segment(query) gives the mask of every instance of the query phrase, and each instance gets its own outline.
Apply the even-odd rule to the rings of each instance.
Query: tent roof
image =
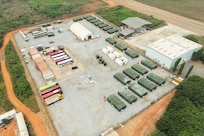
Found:
[[[84,40],[87,36],[92,35],[92,32],[90,31],[85,27],[81,24],[77,22],[73,24],[72,24],[70,28],[71,31],[82,40]]]
[[[152,24],[152,23],[137,17],[130,17],[126,19],[120,22],[124,24],[125,24],[134,29],[136,29],[145,25]]]

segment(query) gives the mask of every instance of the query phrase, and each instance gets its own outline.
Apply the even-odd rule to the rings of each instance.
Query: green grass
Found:
[[[13,106],[8,99],[5,86],[4,83],[2,75],[3,77],[2,72],[1,70],[0,72],[0,107],[1,107],[6,111],[12,110],[14,107]],[[0,66],[1,68],[1,64]]]
[[[204,36],[191,35],[188,35],[184,37],[188,39],[189,39],[200,44],[204,46]]]
[[[113,23],[118,26],[119,26],[121,25],[121,21],[129,17],[138,17],[148,21],[152,23],[153,24],[149,26],[153,29],[155,29],[165,25],[165,22],[161,20],[159,20],[151,16],[148,16],[146,15],[132,10],[124,7],[122,6],[118,6],[116,7],[104,9],[101,9],[97,11],[96,12],[96,13],[104,18],[109,21]]]
[[[186,17],[194,19],[201,21],[204,21],[204,0],[135,0],[144,3],[148,5],[152,5],[152,6],[172,12]]]
[[[5,49],[6,65],[7,68],[10,74],[13,86],[13,89],[15,94],[20,101],[28,107],[34,112],[38,112],[39,111],[39,107],[38,106],[35,98],[29,83],[26,79],[24,72],[24,69],[22,65],[18,55],[17,54],[13,45],[11,42],[9,42]]]

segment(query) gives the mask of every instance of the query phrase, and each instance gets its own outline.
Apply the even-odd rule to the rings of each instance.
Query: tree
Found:
[[[185,65],[185,61],[184,63],[182,63],[177,74],[180,75],[181,74],[183,69]]]
[[[185,78],[189,78],[188,77],[192,70],[194,66],[192,65],[189,69],[185,77]]]
[[[177,59],[177,60],[174,65],[173,70],[173,72],[175,72],[177,67],[181,60],[181,58]]]
[[[194,61],[196,61],[200,59],[203,51],[203,48],[202,48],[196,52],[194,52],[191,59]]]

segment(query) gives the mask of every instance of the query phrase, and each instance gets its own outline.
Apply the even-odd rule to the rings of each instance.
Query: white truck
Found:
[[[62,97],[63,99],[62,94],[56,94],[54,95],[53,95],[45,99],[45,103],[48,105],[52,104],[57,101],[62,99]]]

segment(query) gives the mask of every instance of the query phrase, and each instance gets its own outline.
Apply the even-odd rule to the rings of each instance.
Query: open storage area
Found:
[[[104,27],[109,26],[118,29],[106,20],[98,17],[93,14],[89,15],[85,15],[78,20],[64,20],[59,24],[51,24],[45,28],[52,31],[52,36],[45,35],[38,38],[33,38],[33,35],[27,30],[21,30],[29,40],[27,41],[18,33],[14,34],[14,37],[22,54],[27,61],[26,65],[32,78],[39,89],[39,98],[48,100],[43,104],[48,105],[47,108],[51,119],[57,131],[58,135],[62,136],[66,135],[91,136],[99,135],[110,127],[116,127],[116,124],[125,122],[149,106],[154,102],[172,90],[176,86],[168,80],[170,73],[164,70],[159,67],[150,71],[155,74],[166,80],[167,83],[152,92],[148,92],[145,88],[138,84],[136,80],[132,80],[128,76],[131,72],[126,75],[122,73],[124,69],[129,68],[137,73],[137,71],[131,68],[132,65],[145,59],[143,55],[139,54],[133,47],[131,50],[140,55],[134,59],[126,53],[111,45],[118,42],[113,38],[115,33],[112,35],[102,29]],[[75,23],[83,24],[84,27],[91,32],[91,39],[88,35],[84,41],[80,40],[69,28]],[[51,80],[45,80],[41,73],[36,66],[36,64],[41,61],[48,66],[42,68],[49,68],[55,78]],[[113,94],[123,103],[127,106],[122,112],[118,112],[106,99]],[[73,62],[60,67],[56,64],[61,61],[68,60],[70,56]],[[29,55],[29,49],[33,48],[37,49],[40,45],[44,51],[39,51],[36,54],[36,50],[31,53],[34,55]],[[137,101],[130,104],[127,100],[134,101],[132,95],[136,97]],[[126,90],[127,92],[118,94],[119,90]],[[93,22],[87,20],[93,20],[97,19],[101,21]],[[117,73],[121,73],[117,75],[117,80],[113,77]],[[138,80],[143,77],[147,77],[145,75],[138,77]],[[115,62],[116,58],[119,60],[119,64]],[[110,97],[112,102],[116,99]],[[103,47],[107,51],[102,52]],[[121,82],[126,83],[126,85],[119,83]],[[35,27],[31,30],[35,31]],[[109,38],[109,42],[105,41]],[[133,84],[129,84],[130,80]],[[38,58],[40,55],[41,59]]]

